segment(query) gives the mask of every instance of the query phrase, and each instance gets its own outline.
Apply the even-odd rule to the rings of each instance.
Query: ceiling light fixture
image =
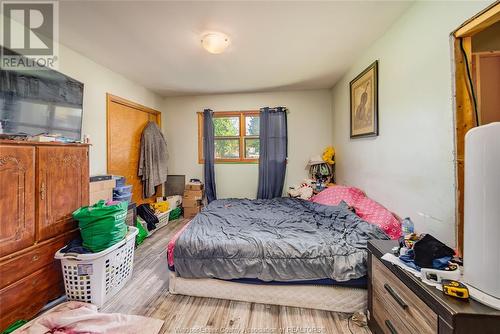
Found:
[[[228,36],[222,33],[218,32],[211,32],[203,35],[201,41],[203,48],[210,53],[215,54],[219,54],[223,52],[230,44],[230,40]]]

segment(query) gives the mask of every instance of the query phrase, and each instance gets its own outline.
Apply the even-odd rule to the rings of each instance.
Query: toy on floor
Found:
[[[290,197],[296,198],[300,198],[306,200],[310,199],[312,197],[313,193],[313,188],[306,182],[302,182],[299,186],[295,186],[291,187],[290,188],[288,192]]]

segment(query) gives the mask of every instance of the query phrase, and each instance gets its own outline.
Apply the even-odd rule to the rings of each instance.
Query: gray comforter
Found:
[[[270,200],[261,200],[235,199],[214,201],[192,220],[190,224],[177,240],[174,251],[175,269],[178,275],[185,278],[218,278],[222,279],[255,278],[265,281],[283,281],[306,280],[330,278],[339,281],[346,281],[364,276],[367,272],[367,256],[366,245],[368,239],[389,239],[381,229],[362,220],[343,203],[338,206],[328,206],[302,200],[289,198],[277,198]]]

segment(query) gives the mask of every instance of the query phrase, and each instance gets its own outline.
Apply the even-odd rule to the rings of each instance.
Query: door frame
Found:
[[[465,143],[465,134],[471,129],[476,126],[476,120],[473,95],[472,93],[473,87],[469,84],[468,73],[472,73],[472,37],[483,30],[500,21],[500,2],[496,2],[491,5],[464,23],[453,32],[451,36],[453,49],[454,77],[454,102],[455,134],[455,171],[456,185],[455,189],[456,193],[456,241],[458,253],[463,255],[464,205],[464,165]],[[467,57],[468,63],[465,60]]]
[[[110,107],[111,103],[115,103],[123,105],[134,109],[139,112],[145,112],[149,114],[149,119],[156,122],[161,129],[161,112],[154,109],[126,99],[106,92],[106,150],[107,150],[106,157],[106,164],[107,174],[109,171],[111,160],[111,151],[110,147],[111,143],[110,122]],[[162,187],[161,185],[158,191],[161,193],[162,191]]]

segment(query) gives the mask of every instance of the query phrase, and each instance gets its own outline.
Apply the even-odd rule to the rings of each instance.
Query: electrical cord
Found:
[[[477,102],[473,83],[469,67],[469,61],[467,55],[463,46],[463,38],[460,38],[460,47],[464,58],[467,76],[469,83],[473,100],[474,109],[476,126],[479,126],[479,118],[477,106]]]
[[[347,321],[349,332],[352,334],[354,334],[351,329],[350,324],[350,322],[352,317],[351,315],[348,319],[348,323]]]

